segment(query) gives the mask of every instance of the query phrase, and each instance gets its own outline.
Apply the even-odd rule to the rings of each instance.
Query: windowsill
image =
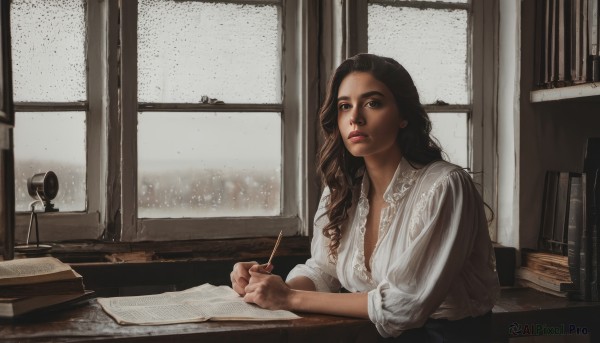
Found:
[[[530,101],[533,103],[538,103],[572,99],[576,99],[596,101],[600,101],[600,83],[588,83],[584,84],[557,88],[536,90],[530,92]]]
[[[246,260],[268,258],[272,250],[277,237],[210,240],[167,241],[127,242],[108,242],[88,240],[84,241],[56,243],[49,243],[53,247],[49,254],[65,262],[75,264],[119,263],[128,262],[135,263],[158,262],[187,261],[197,261]],[[277,252],[277,256],[306,256],[310,254],[310,237],[302,236],[288,236],[283,238]]]

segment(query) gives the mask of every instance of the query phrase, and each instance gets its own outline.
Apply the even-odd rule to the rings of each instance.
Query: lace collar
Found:
[[[415,182],[417,172],[421,169],[415,169],[406,159],[402,158],[383,196],[385,201],[390,205],[394,205],[402,198]],[[368,193],[370,188],[370,183],[368,175],[365,168],[363,175],[359,203],[362,199],[367,200]]]

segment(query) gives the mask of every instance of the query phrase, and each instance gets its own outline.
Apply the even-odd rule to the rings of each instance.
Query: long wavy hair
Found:
[[[393,59],[370,54],[359,54],[342,62],[330,79],[324,101],[319,111],[321,131],[324,141],[319,151],[317,171],[323,185],[327,186],[330,191],[325,214],[330,219],[322,230],[322,234],[329,239],[329,257],[332,262],[337,262],[337,251],[342,235],[342,228],[348,220],[348,211],[352,205],[354,187],[361,183],[362,177],[358,172],[364,165],[364,158],[351,155],[344,145],[338,126],[338,115],[337,100],[340,83],[351,72],[367,72],[386,86],[394,96],[399,112],[408,123],[406,127],[400,130],[396,140],[404,158],[412,164],[426,165],[433,161],[442,159],[442,150],[436,140],[431,137],[431,122],[420,101],[418,93],[412,78],[403,66]]]

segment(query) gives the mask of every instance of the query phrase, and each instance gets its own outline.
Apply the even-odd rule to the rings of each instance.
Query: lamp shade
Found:
[[[38,195],[39,195],[42,201],[48,201],[54,199],[58,193],[59,187],[58,179],[55,173],[51,171],[44,173],[39,173],[34,175],[27,180],[27,184],[28,192],[32,197],[37,199]]]

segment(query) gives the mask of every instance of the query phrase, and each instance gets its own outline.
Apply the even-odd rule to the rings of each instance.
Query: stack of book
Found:
[[[516,272],[515,278],[518,285],[533,288],[540,291],[562,297],[570,297],[571,293],[576,292],[578,288],[571,280],[568,262],[568,257],[546,252],[522,251],[522,267],[518,268]]]
[[[12,318],[24,315],[36,311],[51,309],[88,299],[93,292],[85,290],[82,277],[69,266],[52,257],[41,257],[37,258],[27,258],[0,262],[0,318]]]
[[[555,282],[571,281],[573,286],[564,285],[554,291],[562,292],[568,289],[568,293],[572,298],[583,300],[600,301],[600,138],[588,138],[585,150],[585,157],[583,165],[583,173],[569,172],[548,171],[546,175],[540,233],[539,250],[549,256],[554,256],[552,266],[556,267],[556,261],[560,259],[562,267],[566,264],[569,273],[565,275],[564,270],[558,275],[553,274],[553,278],[560,277]],[[550,257],[544,260],[546,272],[548,270]],[[523,262],[525,264],[531,253],[524,255]],[[529,273],[526,268],[521,274]]]

